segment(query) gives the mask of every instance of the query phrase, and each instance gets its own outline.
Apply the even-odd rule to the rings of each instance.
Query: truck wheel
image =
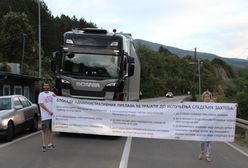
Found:
[[[12,141],[14,137],[15,134],[14,129],[14,124],[10,121],[9,123],[8,121],[8,126],[6,134],[6,138],[5,138],[7,142]]]
[[[33,118],[32,124],[30,128],[30,130],[34,132],[38,130],[38,117],[35,115]]]

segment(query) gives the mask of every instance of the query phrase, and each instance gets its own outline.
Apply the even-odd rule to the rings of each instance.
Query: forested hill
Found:
[[[54,17],[49,10],[45,3],[41,1],[41,27],[42,41],[41,39],[43,49],[46,55],[50,54],[50,52],[58,48],[61,44],[62,40],[62,36],[64,32],[70,30],[74,27],[84,28],[85,27],[96,27],[95,23],[88,22],[83,18],[78,19],[75,17],[71,18],[65,15],[61,15],[60,17]],[[11,11],[21,13],[25,13],[28,19],[28,23],[31,25],[32,29],[35,33],[35,38],[37,41],[38,22],[38,7],[37,0],[1,0],[0,3],[0,20],[2,21],[3,17],[9,12]],[[20,32],[16,32],[16,36],[22,36],[22,32]],[[30,32],[23,32],[24,33],[28,34]],[[2,24],[1,27],[3,26]]]
[[[168,91],[172,91],[176,94],[185,94],[189,91],[196,93],[195,91],[198,90],[198,76],[196,60],[192,56],[180,57],[172,53],[166,48],[160,47],[159,51],[155,51],[142,46],[137,47],[137,52],[140,57],[142,67],[141,76],[141,88],[144,97],[153,97],[162,96]],[[231,67],[222,60],[216,58],[211,61],[207,59],[202,60],[201,65],[201,83],[202,90],[208,89],[216,93],[223,94],[225,82],[229,82],[229,79],[234,78],[234,74]]]
[[[24,64],[22,69],[25,74],[37,75],[38,67],[38,5],[37,0],[1,0],[0,5],[0,62],[13,62],[20,63],[22,59],[24,40],[25,42],[25,53]],[[58,50],[61,45],[63,41],[63,33],[70,30],[75,27],[79,28],[92,27],[96,27],[96,24],[87,21],[83,18],[76,18],[75,16],[71,18],[69,16],[63,15],[56,17],[53,16],[46,5],[42,0],[40,7],[41,15],[41,44],[42,48],[43,62],[44,70],[50,69],[49,64],[48,66],[50,56],[52,51]],[[48,74],[45,71],[44,74]]]
[[[186,50],[181,49],[161,44],[155,43],[149,41],[138,39],[135,40],[136,45],[142,46],[146,46],[146,47],[151,49],[155,51],[159,51],[159,49],[162,45],[162,47],[167,49],[172,53],[179,56],[180,57],[184,57],[189,55],[194,56],[194,51]],[[224,61],[228,64],[232,66],[233,68],[237,70],[247,68],[248,66],[248,60],[232,58],[227,58],[221,57],[217,55],[209,53],[197,52],[197,56],[201,58],[202,59],[207,59],[211,61],[216,58],[220,59]]]

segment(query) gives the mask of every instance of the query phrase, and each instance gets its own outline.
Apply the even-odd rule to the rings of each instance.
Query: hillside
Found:
[[[215,58],[218,58],[224,61],[228,64],[232,66],[232,68],[236,71],[242,69],[248,68],[248,60],[233,58],[227,58],[221,57],[217,55],[209,53],[197,52],[197,57],[199,57],[202,59],[207,59],[211,61],[212,60]],[[180,57],[186,57],[184,56],[190,55],[194,56],[194,51],[186,50],[181,49],[173,47],[147,41],[140,39],[135,39],[135,44],[139,46],[144,46],[155,51],[158,51],[160,46],[162,46],[167,49],[172,53],[177,55]]]
[[[38,52],[39,48],[38,41],[38,0],[1,0],[0,3],[0,62],[19,63],[23,74],[37,76],[38,74]],[[64,15],[54,17],[49,9],[46,5],[44,1],[40,1],[41,3],[40,7],[41,31],[41,39],[42,71],[42,77],[52,80],[52,73],[50,70],[50,59],[52,51],[59,50],[63,41],[63,36],[64,32],[69,31],[73,28],[78,27],[78,28],[93,27],[97,27],[93,22],[88,22],[83,18],[77,19],[75,16],[71,17]]]

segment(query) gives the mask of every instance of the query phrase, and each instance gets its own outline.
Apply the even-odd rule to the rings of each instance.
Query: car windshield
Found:
[[[0,110],[7,110],[11,109],[11,98],[0,98]]]
[[[89,54],[68,53],[64,55],[63,73],[66,74],[76,75],[83,76],[92,76],[101,77],[116,78],[119,76],[120,70],[120,58],[119,56],[109,55]]]

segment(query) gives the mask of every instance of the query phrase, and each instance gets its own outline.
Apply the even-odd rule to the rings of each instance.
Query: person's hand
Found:
[[[50,111],[50,115],[53,116],[54,113]]]

